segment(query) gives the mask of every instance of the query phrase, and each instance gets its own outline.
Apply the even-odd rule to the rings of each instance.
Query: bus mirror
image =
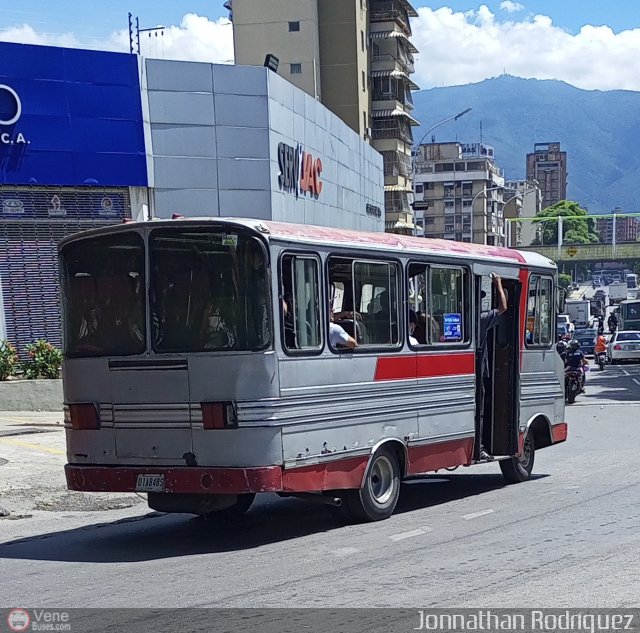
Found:
[[[565,310],[566,294],[566,290],[563,288],[557,288],[557,304],[558,314],[562,314]]]

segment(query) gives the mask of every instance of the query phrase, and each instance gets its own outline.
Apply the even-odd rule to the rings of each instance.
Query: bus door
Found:
[[[518,270],[508,268],[502,269],[476,265],[474,269],[477,312],[476,339],[476,392],[477,396],[476,419],[476,458],[479,458],[481,446],[487,453],[496,456],[515,455],[518,450],[518,434],[520,413],[519,402],[520,387],[519,336],[521,284],[518,278]],[[486,343],[489,368],[489,377],[482,379],[482,362],[483,354],[480,344],[480,312],[492,309],[498,306],[497,293],[491,279],[491,271],[500,275],[507,300],[508,310],[499,317],[498,324],[487,332]]]

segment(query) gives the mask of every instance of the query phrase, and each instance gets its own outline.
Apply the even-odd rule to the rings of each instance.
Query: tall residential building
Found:
[[[415,209],[418,228],[426,237],[450,239],[458,241],[497,245],[506,245],[503,209],[504,174],[493,158],[493,149],[482,144],[463,145],[453,142],[448,143],[423,144],[418,148],[415,160],[416,167],[415,180]]]
[[[527,180],[536,180],[539,184],[542,194],[542,208],[546,208],[566,199],[567,183],[567,152],[561,151],[559,142],[539,143],[534,145],[534,153],[527,154],[526,165],[526,174]]]
[[[504,212],[505,218],[521,218],[522,222],[510,223],[512,231],[507,241],[508,245],[512,247],[531,245],[536,236],[538,226],[531,221],[542,209],[542,193],[536,180],[513,180],[505,182],[505,201]]]
[[[418,15],[408,0],[259,0],[230,0],[224,4],[230,9],[234,32],[235,61],[239,64],[262,65],[268,53],[279,59],[277,72],[324,104],[377,149],[384,156],[385,192],[385,226],[388,231],[412,233],[414,228],[410,197],[412,193],[411,152],[413,144],[412,126],[420,124],[410,115],[413,108],[411,91],[419,88],[409,79],[414,70],[414,55],[417,51],[411,42],[410,18]]]
[[[615,217],[615,234],[617,243],[637,241],[640,235],[638,218],[634,217]],[[620,207],[611,210],[612,218],[600,218],[596,220],[596,232],[599,233],[602,242],[609,244],[613,242],[614,228],[614,220],[613,216],[625,213]]]

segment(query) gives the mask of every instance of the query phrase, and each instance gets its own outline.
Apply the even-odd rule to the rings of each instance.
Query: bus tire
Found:
[[[394,512],[399,496],[401,479],[399,462],[396,453],[390,448],[383,447],[374,454],[369,463],[362,488],[355,490],[350,490],[343,492],[343,516],[352,522],[371,522],[387,519]]]
[[[232,521],[239,518],[249,510],[255,498],[256,494],[255,493],[237,494],[237,500],[234,505],[224,509],[207,513],[203,517],[207,520],[213,520]]]
[[[499,463],[504,478],[508,484],[519,483],[526,481],[530,478],[535,459],[535,443],[533,433],[529,432],[525,436],[522,455],[514,457],[510,459],[502,460]]]

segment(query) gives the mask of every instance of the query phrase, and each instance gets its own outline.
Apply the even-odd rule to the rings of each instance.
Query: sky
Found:
[[[419,17],[412,19],[413,41],[421,53],[417,56],[415,80],[423,88],[473,83],[505,73],[525,78],[558,79],[587,90],[640,89],[640,0],[487,0],[481,3],[470,0],[414,1]],[[165,25],[163,36],[141,35],[141,53],[148,57],[233,63],[232,28],[221,0],[111,0],[107,3],[83,0],[57,0],[51,3],[40,0],[0,0],[0,41],[82,47],[129,52],[128,11],[140,19],[140,29]]]

